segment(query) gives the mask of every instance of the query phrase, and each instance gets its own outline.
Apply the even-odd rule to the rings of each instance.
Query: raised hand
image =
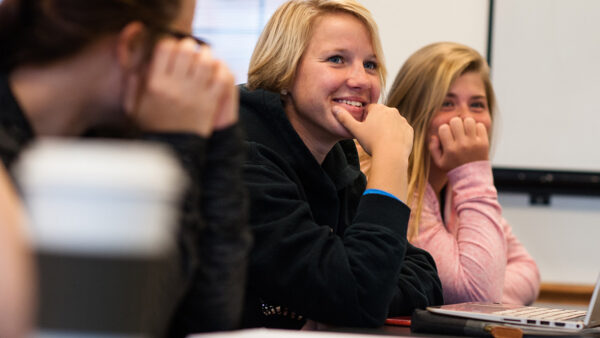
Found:
[[[407,197],[408,181],[407,174],[408,158],[412,150],[413,140],[413,130],[404,117],[401,116],[397,109],[378,104],[371,104],[366,107],[367,111],[366,117],[361,123],[353,118],[351,114],[339,107],[334,107],[337,119],[357,140],[366,152],[372,156],[371,168],[367,188],[383,190],[405,201]]]
[[[132,78],[129,84],[128,96],[125,103],[126,111],[143,130],[166,132],[189,132],[208,137],[214,129],[224,128],[237,121],[237,92],[232,74],[222,62],[213,58],[209,47],[205,46],[200,47],[191,39],[176,40],[172,39],[162,39],[157,45],[147,75],[145,86],[139,87],[139,78]],[[141,92],[136,91],[141,88]]]
[[[407,159],[412,150],[413,138],[413,130],[404,117],[400,115],[397,109],[388,107],[381,104],[371,104],[366,107],[367,111],[366,118],[361,122],[353,118],[352,115],[340,107],[334,107],[334,112],[338,120],[357,140],[366,152],[373,157],[380,153],[397,153],[399,156]]]
[[[454,117],[446,124],[441,125],[438,129],[438,135],[433,135],[430,140],[429,147],[432,159],[437,166],[442,169],[448,171],[467,163],[477,161],[489,159],[489,140],[487,131],[485,125],[477,122],[472,118],[467,118],[463,120],[458,117]]]

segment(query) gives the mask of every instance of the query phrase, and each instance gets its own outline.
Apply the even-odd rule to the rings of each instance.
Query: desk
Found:
[[[297,331],[259,328],[255,329],[250,329],[228,332],[211,333],[190,335],[188,338],[375,338],[383,336],[408,337],[454,337],[456,336],[429,334],[424,334],[412,333],[408,327],[392,326],[385,325],[385,326],[373,329],[357,328],[336,328],[325,331]],[[588,333],[580,335],[554,335],[546,337],[600,337],[600,331],[592,333]],[[545,337],[537,335],[532,337]]]
[[[333,332],[338,332],[343,334],[347,333],[356,334],[364,334],[374,336],[388,336],[419,337],[454,337],[456,336],[433,334],[412,333],[408,327],[389,326],[387,325],[383,327],[375,329],[343,329],[337,330],[336,328]],[[592,332],[587,332],[584,334],[575,334],[553,335],[541,336],[543,335],[524,335],[524,337],[563,337],[600,337],[600,330]],[[347,336],[351,338],[352,336]]]
[[[378,337],[383,335],[394,336],[415,336],[415,334],[411,334],[409,328],[405,327],[398,327],[394,328],[382,327],[383,328],[371,329],[342,328],[324,331],[302,331],[258,328],[235,331],[189,335],[188,338],[277,338],[369,338]],[[402,332],[394,332],[396,329],[401,329]],[[386,331],[391,328],[393,331]],[[427,335],[431,337],[434,335]]]
[[[458,337],[448,335],[412,333],[409,327],[395,326],[386,325],[379,328],[330,328],[326,330],[312,331],[298,331],[260,328],[241,330],[229,332],[224,332],[200,334],[191,335],[187,338],[286,338],[375,338],[383,336],[408,337]],[[547,336],[537,335],[524,335],[524,337],[600,337],[600,329],[593,332],[587,332],[583,334],[545,335]]]

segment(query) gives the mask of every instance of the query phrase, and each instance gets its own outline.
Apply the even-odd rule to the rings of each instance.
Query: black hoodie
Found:
[[[433,259],[428,253],[409,244],[406,234],[410,211],[405,204],[393,198],[378,194],[362,195],[366,185],[365,177],[360,171],[356,148],[351,140],[339,142],[327,155],[322,165],[317,162],[291,125],[284,112],[279,94],[262,90],[250,91],[241,86],[241,123],[246,132],[247,158],[244,167],[244,179],[250,195],[250,224],[255,240],[250,262],[243,324],[248,327],[257,326],[299,328],[308,319],[332,325],[366,327],[381,326],[388,315],[409,315],[416,308],[443,303],[442,290]]]

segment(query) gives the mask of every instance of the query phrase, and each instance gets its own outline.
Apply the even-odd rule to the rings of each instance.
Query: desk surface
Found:
[[[301,331],[283,330],[259,328],[242,330],[230,332],[223,332],[191,335],[187,338],[282,338],[371,338],[380,336],[411,337],[452,337],[445,335],[423,334],[412,333],[408,327],[392,326],[386,325],[380,328],[372,329],[346,328],[338,328],[326,331]],[[600,331],[578,335],[554,335],[546,337],[600,337]],[[530,337],[544,337],[536,335]]]
[[[353,338],[385,336],[424,337],[452,337],[447,335],[425,334],[415,333],[411,332],[410,327],[389,325],[385,325],[379,328],[369,328],[321,327],[316,331],[302,331],[278,330],[261,328],[255,329],[250,329],[228,332],[213,333],[193,335],[187,338],[220,338],[224,337],[237,338],[268,338],[272,337],[283,338]],[[600,337],[600,327],[592,332],[587,332],[580,334],[569,334],[546,336],[549,337]],[[570,305],[547,303],[537,303],[533,304],[553,307],[587,310],[587,306],[577,305]],[[539,335],[529,337],[544,337]]]
[[[414,336],[408,327],[385,327],[374,329],[338,328],[326,331],[300,331],[290,330],[270,329],[262,328],[248,329],[236,331],[200,334],[195,334],[188,337],[189,338],[270,338],[355,338],[368,338],[377,337],[382,335],[399,336]]]

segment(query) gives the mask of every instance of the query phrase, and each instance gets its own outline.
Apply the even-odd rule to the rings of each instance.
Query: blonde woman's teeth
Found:
[[[357,101],[341,100],[334,100],[337,102],[346,104],[351,105],[357,107],[362,107],[363,105],[363,103]]]

